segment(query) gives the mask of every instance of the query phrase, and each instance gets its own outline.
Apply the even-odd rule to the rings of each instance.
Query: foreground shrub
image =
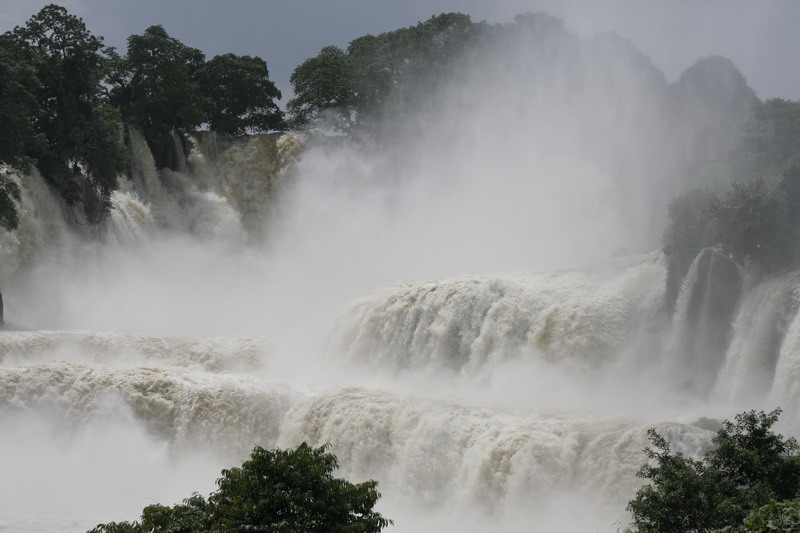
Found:
[[[648,432],[654,447],[644,450],[650,462],[640,469],[639,476],[648,480],[628,506],[633,518],[632,531],[641,533],[668,532],[748,531],[744,526],[756,528],[772,520],[792,506],[783,503],[800,498],[800,449],[795,439],[787,439],[771,431],[781,412],[777,409],[769,413],[750,411],[737,415],[734,422],[726,421],[713,440],[714,447],[699,460],[671,451],[669,443],[653,429]]]
[[[331,475],[338,466],[337,458],[326,450],[326,446],[313,448],[304,443],[295,449],[269,451],[257,446],[242,466],[222,471],[222,477],[217,480],[218,489],[206,499],[196,494],[171,508],[158,504],[145,507],[140,522],[100,524],[88,533],[180,533],[225,532],[336,533],[377,533],[392,522],[371,509],[380,497],[375,480],[357,484]]]

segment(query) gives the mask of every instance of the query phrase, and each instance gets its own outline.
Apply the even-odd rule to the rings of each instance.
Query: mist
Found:
[[[9,328],[0,334],[0,454],[16,488],[1,495],[15,508],[0,524],[21,531],[82,531],[106,520],[131,520],[149,503],[173,504],[195,491],[208,493],[219,470],[237,464],[256,443],[267,448],[330,442],[348,479],[380,481],[380,511],[395,521],[394,531],[509,531],[612,531],[628,520],[624,504],[635,494],[648,428],[657,427],[678,449],[696,457],[708,444],[717,420],[739,409],[796,405],[792,381],[771,383],[777,368],[752,387],[744,358],[740,345],[778,343],[775,365],[792,373],[797,353],[794,314],[777,341],[769,324],[746,321],[747,309],[775,308],[794,282],[752,294],[734,315],[734,348],[724,352],[699,391],[686,384],[694,370],[680,351],[694,316],[686,296],[671,317],[666,302],[666,262],[660,250],[669,199],[688,188],[690,175],[708,161],[694,142],[724,143],[707,129],[749,97],[736,76],[714,77],[738,96],[730,106],[698,115],[704,101],[690,83],[671,82],[634,44],[616,35],[579,36],[549,15],[521,17],[481,50],[477,67],[437,80],[417,111],[384,117],[368,140],[327,134],[324,123],[312,134],[273,134],[232,142],[207,132],[196,135],[181,169],[158,171],[141,134],[131,129],[132,171],[114,194],[114,213],[99,235],[74,223],[37,174],[14,177],[23,186],[22,219],[18,232],[0,235],[0,277]],[[704,176],[709,187],[720,186],[716,176]],[[797,434],[796,415],[785,426]]]

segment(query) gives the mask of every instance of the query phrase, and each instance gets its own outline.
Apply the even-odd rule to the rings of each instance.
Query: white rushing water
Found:
[[[379,480],[379,510],[395,522],[389,532],[615,532],[629,520],[624,507],[636,492],[648,428],[657,428],[679,450],[695,456],[703,452],[720,420],[746,409],[785,408],[780,432],[800,435],[800,321],[797,272],[755,284],[717,249],[704,250],[685,280],[673,317],[667,313],[665,257],[657,249],[667,201],[678,187],[667,178],[681,172],[662,136],[655,97],[666,100],[666,82],[645,57],[613,35],[586,41],[533,25],[528,40],[502,50],[514,60],[486,62],[492,67],[434,95],[428,117],[397,124],[398,134],[371,144],[350,143],[343,137],[255,136],[233,142],[206,132],[190,139],[190,151],[177,170],[157,169],[141,133],[130,130],[131,176],[121,176],[110,219],[99,231],[78,224],[37,173],[13,176],[22,188],[19,229],[0,233],[0,276],[7,326],[0,336],[0,532],[83,532],[100,522],[134,520],[149,503],[173,504],[196,492],[209,493],[221,469],[239,464],[256,444],[269,448],[330,443],[348,480]]]
[[[155,501],[171,505],[195,491],[209,492],[220,469],[240,462],[255,444],[270,448],[330,442],[348,479],[378,479],[383,495],[379,509],[395,520],[394,531],[484,531],[490,524],[508,531],[612,531],[627,520],[623,507],[636,491],[647,429],[655,426],[681,450],[697,455],[707,443],[715,424],[703,417],[730,416],[735,408],[797,404],[798,332],[795,274],[753,287],[741,303],[727,351],[716,371],[713,403],[688,393],[675,361],[676,336],[687,338],[688,301],[713,269],[693,266],[679,301],[674,329],[664,311],[665,265],[660,252],[608,260],[580,270],[453,276],[438,279],[395,281],[380,287],[369,272],[350,272],[336,261],[320,264],[302,238],[308,228],[295,223],[292,242],[264,237],[265,221],[276,220],[274,197],[280,180],[294,180],[297,197],[284,203],[300,202],[305,186],[297,162],[307,142],[296,136],[265,136],[228,146],[208,137],[195,141],[185,171],[156,171],[140,136],[133,131],[134,176],[122,180],[102,244],[76,235],[37,175],[17,178],[24,184],[21,230],[2,236],[6,315],[12,327],[0,334],[0,463],[5,479],[0,527],[10,531],[83,531],[99,522],[136,518],[142,507]],[[324,245],[352,251],[374,243],[367,234],[345,234]],[[332,186],[330,202],[354,206],[365,199],[338,194]],[[299,161],[329,161],[328,147]],[[404,198],[393,198],[393,209],[402,211]],[[707,300],[696,313],[709,313]]]

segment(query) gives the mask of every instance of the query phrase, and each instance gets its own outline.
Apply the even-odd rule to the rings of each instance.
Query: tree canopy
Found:
[[[256,445],[249,458],[239,467],[223,470],[222,477],[217,480],[218,489],[206,499],[197,494],[172,507],[155,504],[144,508],[140,522],[102,523],[88,533],[184,533],[249,531],[299,533],[378,533],[392,522],[372,509],[380,497],[375,480],[354,484],[344,479],[334,477],[333,473],[338,467],[338,461],[334,455],[326,451],[327,446],[314,448],[304,443],[293,449],[268,451]]]
[[[438,15],[416,25],[376,35],[365,35],[350,42],[346,52],[335,46],[328,46],[296,68],[291,77],[295,96],[287,105],[293,125],[303,127],[319,121],[327,121],[328,125],[345,132],[356,125],[362,125],[385,113],[396,115],[410,109],[442,79],[467,57],[469,51],[478,43],[484,24],[474,24],[468,15],[455,12]]]
[[[148,27],[142,35],[133,35],[128,38],[127,56],[119,62],[112,78],[111,100],[121,109],[125,121],[140,128],[148,141],[160,166],[166,166],[165,160],[172,147],[171,133],[185,133],[198,127],[203,121],[203,97],[197,74],[204,64],[204,54],[199,50],[185,45],[169,35],[161,25]]]
[[[26,155],[41,149],[45,139],[34,129],[34,120],[39,118],[40,110],[37,96],[41,83],[33,66],[27,59],[21,49],[8,33],[0,36],[0,123],[4,124],[0,131],[0,162],[16,167],[21,167],[30,162]]]
[[[285,125],[282,111],[278,107],[275,100],[281,98],[281,93],[269,78],[267,63],[259,57],[239,56],[231,53],[216,56],[204,64],[198,75],[204,98],[204,122],[208,123],[211,130],[220,133],[235,136],[241,136],[251,133],[282,129]]]
[[[316,56],[307,60],[295,69],[290,79],[296,96],[288,102],[287,108],[291,116],[292,126],[302,127],[321,117],[324,112],[334,128],[341,130],[348,130],[356,117],[352,117],[355,88],[353,76],[347,54],[341,49],[334,46],[327,46]]]
[[[668,442],[653,429],[648,432],[653,446],[645,450],[649,463],[642,467],[638,475],[648,481],[637,493],[628,505],[633,521],[630,531],[634,533],[734,531],[768,531],[744,528],[746,519],[752,524],[768,515],[774,516],[776,502],[792,502],[796,513],[800,495],[800,448],[796,440],[774,433],[771,428],[777,421],[781,411],[777,409],[769,413],[750,411],[737,415],[734,421],[725,421],[712,441],[713,447],[700,459],[694,459],[679,452],[673,452]]]
[[[0,164],[20,169],[31,163],[29,154],[41,151],[45,141],[44,137],[35,130],[33,120],[39,116],[39,106],[36,94],[39,89],[40,82],[32,65],[26,61],[21,51],[7,33],[0,36],[0,122],[3,126],[0,130]],[[15,230],[19,222],[15,202],[20,200],[19,186],[0,170],[0,227],[8,231]]]
[[[17,146],[24,154],[32,158],[46,180],[58,189],[68,206],[81,206],[88,223],[97,224],[106,216],[110,208],[110,195],[116,187],[117,176],[127,165],[127,153],[121,141],[118,112],[107,103],[101,83],[104,76],[108,58],[100,38],[90,33],[81,19],[70,14],[62,6],[48,5],[26,23],[5,35],[4,39],[33,70],[38,84],[27,81],[28,86],[36,85],[35,96],[36,106],[29,104],[15,113],[17,121],[31,120],[33,139],[23,127],[16,127]],[[21,73],[23,84],[31,73]]]
[[[207,61],[201,51],[186,45],[168,34],[162,26],[150,26],[143,34],[129,36],[126,58],[117,57],[109,79],[111,87],[111,101],[122,110],[124,120],[142,130],[159,166],[170,166],[173,147],[172,134],[182,136],[204,125],[219,133],[238,136],[284,128],[283,112],[276,105],[281,93],[269,78],[267,64],[261,57],[222,54]]]

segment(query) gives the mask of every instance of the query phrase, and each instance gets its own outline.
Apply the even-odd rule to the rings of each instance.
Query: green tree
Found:
[[[457,13],[445,13],[433,17],[416,25],[375,36],[369,35],[353,40],[348,47],[348,56],[353,67],[355,90],[354,103],[358,111],[369,118],[382,115],[399,116],[420,106],[428,95],[443,81],[465,64],[470,52],[480,41],[483,26],[474,24],[468,15]]]
[[[109,58],[100,38],[91,34],[81,19],[70,14],[62,6],[48,5],[28,20],[25,26],[16,28],[5,37],[32,68],[39,83],[35,94],[38,106],[32,122],[34,142],[23,134],[22,138],[27,152],[48,182],[56,187],[69,206],[81,205],[88,223],[99,224],[110,211],[110,196],[117,186],[117,176],[127,166],[127,152],[121,141],[119,117],[115,109],[107,104],[102,83]]]
[[[738,261],[743,263],[747,260],[752,260],[767,271],[776,271],[792,263],[791,249],[787,241],[792,235],[788,231],[788,215],[784,198],[769,189],[764,179],[756,179],[746,183],[736,182],[725,199],[717,203],[713,209],[713,216],[723,246]]]
[[[259,57],[239,56],[232,54],[218,55],[204,64],[198,75],[205,100],[204,107],[205,117],[204,122],[208,123],[212,131],[237,136],[280,129],[284,127],[283,113],[274,101],[281,98],[281,93],[269,78],[267,63]]]
[[[797,497],[800,490],[800,449],[794,439],[787,439],[771,430],[772,426],[778,421],[780,409],[766,414],[753,411],[738,415],[733,422],[725,420],[713,441],[714,448],[705,455],[709,470],[717,479],[718,489],[724,494],[726,501],[719,509],[737,520],[744,517],[748,512],[774,500],[783,501]]]
[[[349,129],[353,124],[353,106],[354,82],[350,64],[347,56],[343,50],[334,46],[327,46],[315,57],[308,59],[296,68],[290,78],[295,97],[288,102],[287,108],[291,116],[292,127],[304,127],[318,120],[324,112],[335,128],[344,131]]]
[[[40,110],[36,96],[40,83],[32,66],[25,60],[9,34],[2,34],[0,38],[0,125],[0,164],[20,169],[24,168],[32,162],[28,154],[41,150],[43,138],[35,132],[33,127],[34,119],[39,117]],[[18,226],[18,216],[15,202],[20,200],[19,186],[0,170],[0,227],[10,231]]]
[[[0,123],[4,125],[0,130],[0,162],[14,167],[23,168],[32,162],[29,155],[42,149],[45,139],[34,130],[34,122],[39,119],[41,112],[37,96],[41,88],[41,83],[36,75],[36,71],[22,50],[9,33],[0,35]]]
[[[125,121],[142,129],[159,167],[169,166],[172,149],[172,133],[182,134],[195,129],[203,122],[203,92],[197,74],[204,64],[205,56],[200,50],[187,46],[169,35],[161,25],[148,27],[142,35],[133,35],[128,38],[127,57],[119,59],[110,76],[112,102],[122,110]]]
[[[313,448],[304,443],[295,449],[269,451],[257,446],[242,466],[222,471],[222,477],[217,480],[218,490],[212,493],[207,500],[196,494],[174,507],[152,505],[145,508],[140,522],[100,524],[89,533],[182,533],[255,531],[297,533],[378,533],[392,522],[372,510],[380,496],[375,480],[355,484],[333,476],[339,462],[334,455],[326,451],[327,446]]]
[[[705,532],[725,528],[737,532],[751,513],[771,503],[791,500],[800,497],[800,448],[794,438],[787,439],[771,430],[780,415],[780,409],[768,413],[750,411],[737,415],[734,421],[725,421],[712,442],[713,448],[705,454],[702,460],[696,460],[672,451],[668,442],[654,430],[648,431],[653,447],[644,450],[650,462],[641,468],[639,476],[648,480],[628,506],[633,518],[632,531],[641,533],[670,532]]]
[[[376,35],[365,35],[350,42],[346,52],[334,46],[325,47],[317,56],[306,61],[293,72],[291,79],[296,97],[287,104],[294,125],[301,126],[312,123],[318,118],[325,118],[340,130],[350,130],[354,126],[364,126],[383,116],[399,116],[421,105],[438,84],[461,66],[480,41],[484,26],[472,23],[469,16],[457,13],[440,14],[416,25]]]
[[[638,475],[650,481],[638,491],[635,498],[629,503],[628,508],[633,517],[635,531],[644,533],[660,531],[683,532],[708,530],[712,523],[714,503],[714,494],[708,494],[707,487],[706,470],[703,463],[679,453],[673,453],[668,442],[654,430],[650,429],[648,433],[653,446],[645,449],[646,456],[651,462],[642,467]]]

